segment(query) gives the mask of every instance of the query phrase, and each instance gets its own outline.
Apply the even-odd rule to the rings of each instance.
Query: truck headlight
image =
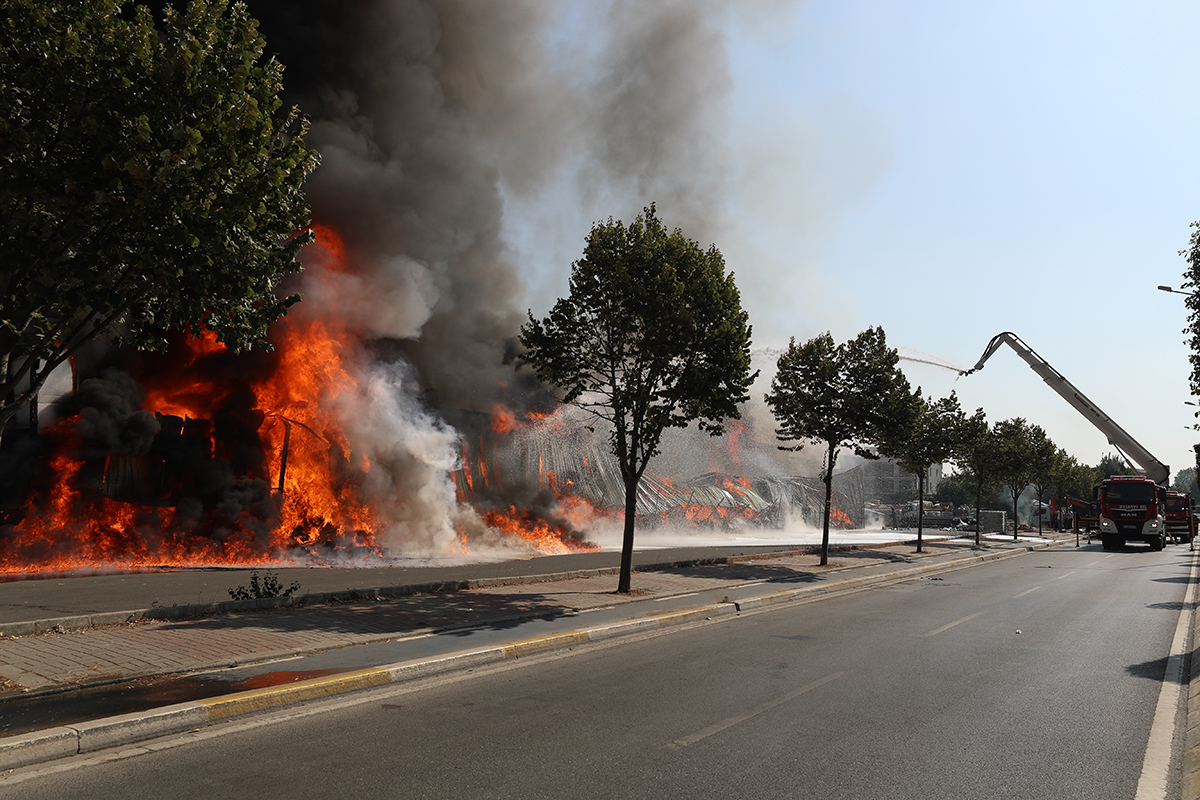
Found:
[[[1107,518],[1101,517],[1100,521],[1100,525],[1101,529],[1108,529],[1110,530],[1114,528],[1114,524],[1111,520]]]

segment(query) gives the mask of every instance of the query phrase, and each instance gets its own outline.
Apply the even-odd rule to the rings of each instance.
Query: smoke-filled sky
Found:
[[[1109,3],[1054,0],[961,3],[948,0],[814,0],[734,14],[706,6],[711,52],[676,77],[705,89],[703,114],[679,126],[683,157],[668,164],[654,194],[591,194],[569,179],[533,198],[506,198],[506,233],[514,244],[535,314],[566,290],[568,270],[594,217],[631,215],[641,203],[655,198],[664,217],[704,243],[714,240],[737,275],[758,346],[776,347],[829,330],[841,342],[870,325],[883,326],[890,342],[970,369],[995,333],[1013,330],[1174,471],[1194,464],[1191,443],[1200,441],[1189,406],[1183,298],[1155,290],[1159,283],[1179,287],[1190,222],[1200,218],[1200,155],[1195,85],[1200,59],[1191,35],[1200,25],[1200,7],[1188,2]],[[955,390],[968,412],[982,406],[992,421],[1020,416],[1042,426],[1052,439],[1087,464],[1112,451],[1105,439],[1005,347],[980,373],[956,380],[954,372],[907,363],[909,380],[940,396]],[[703,195],[694,205],[673,205],[670,187],[692,185]],[[584,22],[563,23],[578,47],[589,39]],[[625,30],[640,31],[635,7],[623,7]],[[692,123],[705,124],[707,139],[688,130]]]
[[[839,0],[733,2],[369,1],[346,3],[256,1],[249,4],[286,66],[288,92],[314,120],[312,140],[325,159],[309,186],[316,217],[343,230],[357,266],[335,292],[305,302],[342,303],[367,335],[407,355],[434,406],[487,409],[496,382],[517,380],[503,362],[527,307],[542,316],[562,293],[592,222],[612,216],[628,221],[649,202],[690,237],[720,247],[735,274],[760,348],[831,331],[840,342],[871,325],[883,326],[891,344],[970,368],[994,333],[1012,329],[1155,454],[1176,469],[1192,464],[1186,357],[1182,297],[1155,291],[1156,284],[1178,285],[1191,221],[1200,217],[1192,80],[1200,72],[1189,34],[1200,22],[1200,11],[1188,3],[978,2]],[[1104,439],[1006,349],[971,377],[909,363],[909,378],[937,396],[955,389],[967,411],[983,406],[991,420],[1025,416],[1083,462],[1095,464],[1109,449]]]

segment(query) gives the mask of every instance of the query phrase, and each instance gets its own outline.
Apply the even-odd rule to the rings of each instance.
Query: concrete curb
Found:
[[[1186,719],[1181,769],[1180,794],[1182,800],[1198,800],[1200,796],[1200,661],[1195,650],[1200,642],[1200,616],[1193,607],[1191,636],[1188,646],[1190,661],[1187,691]]]
[[[673,611],[582,629],[518,640],[501,645],[366,669],[163,707],[145,712],[117,716],[0,739],[0,770],[8,770],[65,757],[198,729],[211,724],[316,699],[522,658],[536,654],[695,622],[739,615],[746,611],[855,591],[920,575],[954,570],[988,561],[1012,557],[1057,544],[1051,541],[990,553],[974,555],[933,564],[911,566],[876,575],[834,581],[824,585],[801,587],[733,602],[723,602]]]
[[[164,606],[0,623],[0,636],[26,636],[58,631],[81,630],[143,620],[172,620],[227,613],[324,604],[334,602],[378,601],[420,594],[430,594],[500,586],[529,584],[619,574],[618,566],[547,573],[530,576],[510,576],[402,585],[247,600]],[[635,565],[635,572],[648,572],[725,563],[735,563],[819,552],[819,546],[804,546],[765,553],[682,560]],[[849,552],[912,544],[911,539],[883,543],[830,545],[830,552]],[[1057,543],[1058,539],[1026,545],[1031,548]]]

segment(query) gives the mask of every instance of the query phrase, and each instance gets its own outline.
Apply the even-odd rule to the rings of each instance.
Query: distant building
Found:
[[[858,467],[862,475],[863,490],[868,502],[893,503],[916,499],[918,488],[917,476],[902,467],[892,459],[883,458],[873,461],[865,460]],[[931,466],[926,477],[925,496],[929,497],[935,492],[943,476],[943,464],[939,463]]]

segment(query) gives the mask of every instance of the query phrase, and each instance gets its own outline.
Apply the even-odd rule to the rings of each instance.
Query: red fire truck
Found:
[[[1191,498],[1190,494],[1173,491],[1167,491],[1164,506],[1164,522],[1167,536],[1174,542],[1190,543],[1195,533]]]
[[[1054,390],[1104,434],[1132,466],[1134,461],[1143,469],[1144,475],[1116,476],[1104,480],[1096,489],[1096,500],[1099,505],[1098,525],[1104,549],[1120,548],[1126,541],[1143,541],[1160,550],[1166,542],[1166,531],[1163,513],[1170,470],[1087,398],[1046,361],[1011,332],[1003,332],[992,338],[975,368],[961,374],[968,375],[983,368],[984,364],[1002,344],[1008,344]]]
[[[1165,491],[1150,479],[1142,476],[1112,476],[1102,481],[1096,490],[1100,506],[1099,530],[1104,550],[1118,549],[1129,541],[1143,541],[1155,550],[1162,550],[1166,542],[1166,530],[1163,517]]]

